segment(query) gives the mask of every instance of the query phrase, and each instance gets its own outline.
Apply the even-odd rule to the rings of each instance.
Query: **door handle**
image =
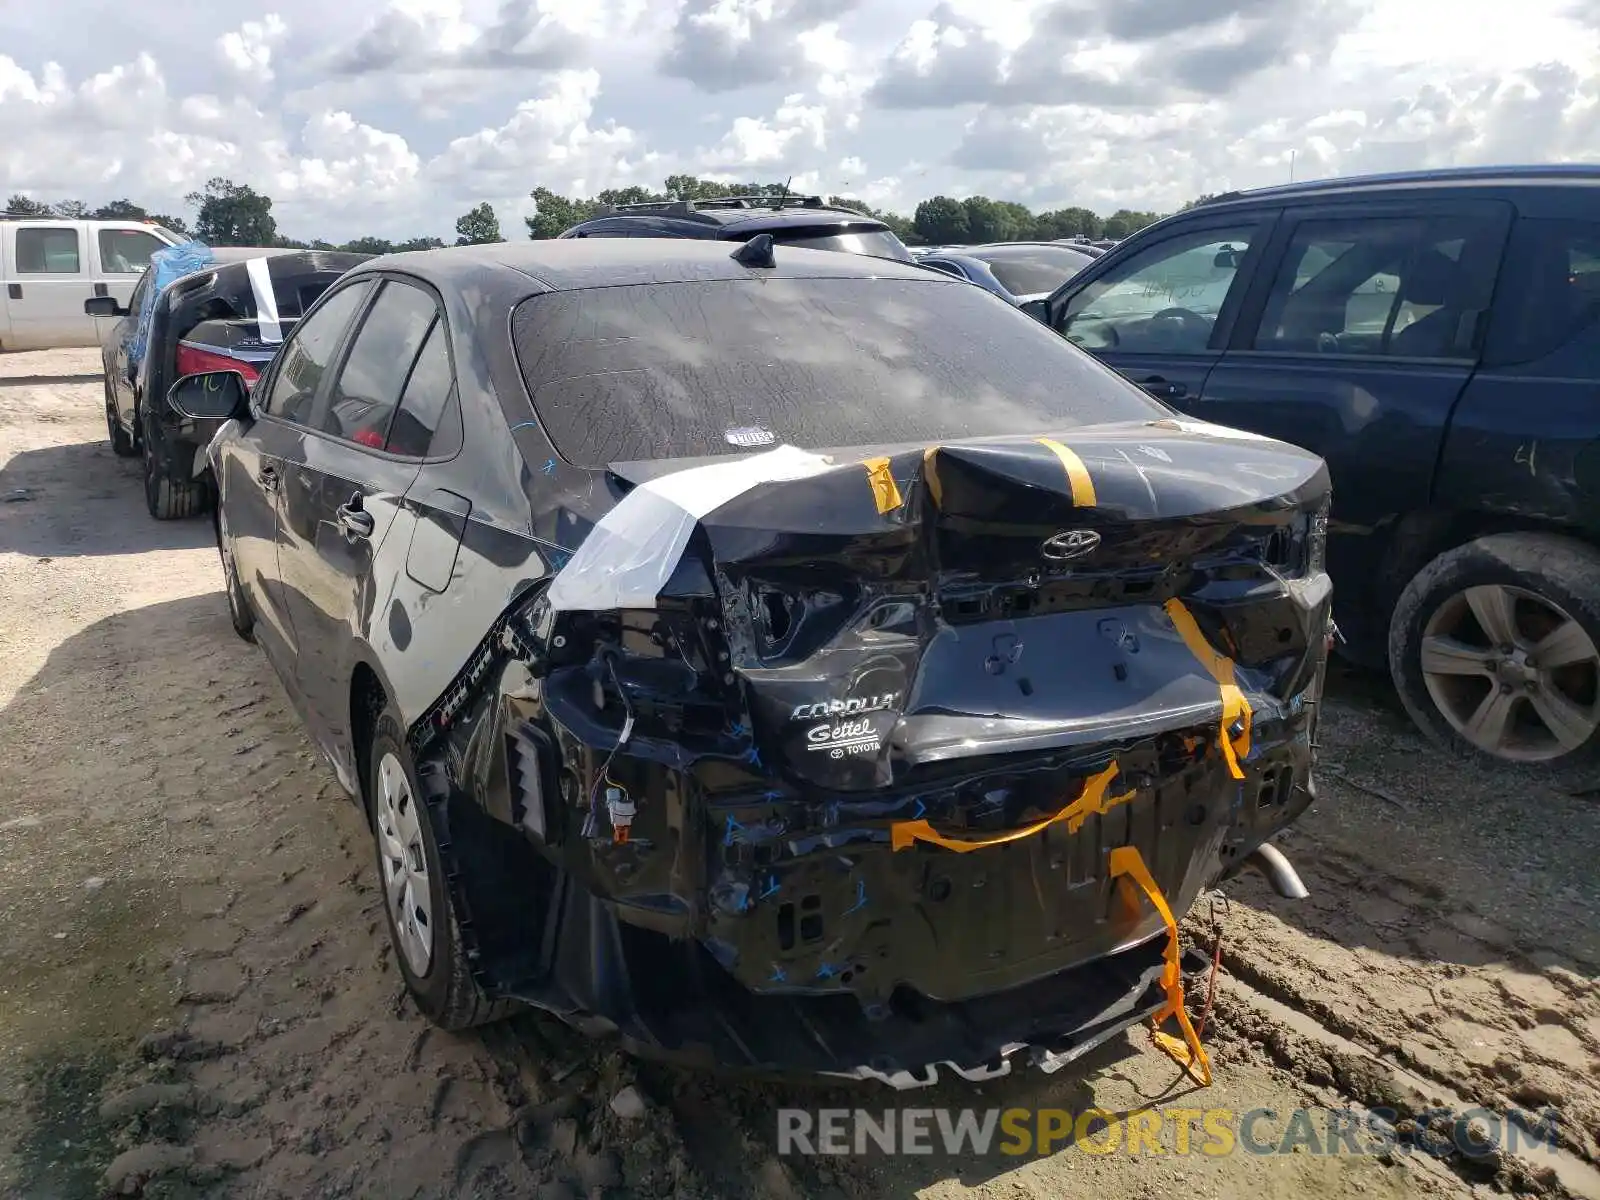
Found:
[[[1179,399],[1187,395],[1187,386],[1180,382],[1171,382],[1159,376],[1152,376],[1140,381],[1141,386],[1156,398],[1163,399]]]
[[[21,284],[16,283],[12,283],[8,285],[8,298],[15,300],[23,299],[23,289]]]
[[[280,477],[275,467],[264,465],[259,468],[257,478],[260,485],[264,490],[275,491],[279,488]]]
[[[368,537],[373,533],[374,523],[372,516],[364,511],[361,505],[361,497],[357,494],[352,496],[351,501],[336,510],[336,517],[341,527],[350,536],[364,538]]]

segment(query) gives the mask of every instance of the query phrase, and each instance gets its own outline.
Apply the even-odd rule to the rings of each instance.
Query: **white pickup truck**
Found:
[[[113,296],[124,307],[155,250],[187,240],[160,225],[138,221],[105,221],[23,217],[0,214],[0,351],[97,346],[115,319],[85,315],[84,301],[93,296]]]

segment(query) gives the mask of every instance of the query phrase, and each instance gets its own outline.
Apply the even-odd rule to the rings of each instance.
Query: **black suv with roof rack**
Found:
[[[1221,195],[1143,229],[1026,310],[1173,407],[1198,419],[1300,444],[1327,460],[1335,489],[1327,550],[1346,656],[1390,672],[1406,708],[1425,731],[1464,754],[1552,769],[1587,788],[1600,776],[1600,319],[1600,166],[1549,165],[1455,169],[1336,179]]]
[[[563,231],[560,238],[601,237],[680,238],[747,241],[760,234],[769,234],[774,243],[817,249],[849,252],[904,261],[913,261],[908,249],[885,223],[850,209],[827,205],[821,196],[783,195],[743,195],[695,200],[672,200],[618,205],[605,208],[597,216]]]

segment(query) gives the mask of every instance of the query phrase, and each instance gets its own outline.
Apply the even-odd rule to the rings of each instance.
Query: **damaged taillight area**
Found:
[[[489,814],[516,831],[552,905],[529,918],[520,955],[485,954],[485,980],[507,994],[545,995],[558,978],[569,1005],[642,1026],[658,1044],[689,1038],[678,1011],[698,1005],[749,1006],[769,1001],[848,1002],[851,1021],[885,1029],[1031,989],[1159,934],[1163,920],[1113,864],[1135,862],[1176,914],[1309,805],[1316,713],[1330,625],[1330,586],[1320,564],[1328,485],[1321,460],[1277,443],[1170,421],[1037,437],[813,455],[793,450],[643,477],[555,574],[512,608],[453,691],[418,727],[415,753],[468,782]],[[571,939],[599,938],[607,921],[608,986],[574,982]],[[746,1023],[731,1041],[748,1060],[774,1066],[786,1060],[776,1024],[768,1046]],[[467,912],[500,912],[499,889],[473,899],[471,871],[460,872]],[[485,937],[516,940],[501,920],[484,921]]]

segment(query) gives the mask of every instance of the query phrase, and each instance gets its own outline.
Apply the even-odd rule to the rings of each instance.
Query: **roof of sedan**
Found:
[[[748,278],[754,275],[793,278],[887,278],[928,280],[931,273],[912,263],[840,251],[807,249],[779,244],[774,248],[775,268],[740,265],[732,256],[739,246],[724,240],[661,238],[579,238],[508,242],[403,253],[378,257],[360,266],[357,270],[399,269],[445,285],[487,269],[519,273],[559,291],[630,284],[691,282]]]

